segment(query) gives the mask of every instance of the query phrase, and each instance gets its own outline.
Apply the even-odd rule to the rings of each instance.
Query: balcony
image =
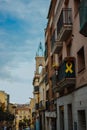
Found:
[[[62,48],[63,44],[60,42],[56,40],[54,43],[53,47],[52,48],[52,54],[58,54]]]
[[[35,106],[35,110],[39,110],[39,103],[36,103]]]
[[[34,94],[38,94],[39,92],[39,86],[34,86]]]
[[[67,39],[70,35],[72,31],[72,10],[69,8],[63,8],[59,17],[59,19],[57,23],[57,40],[60,42],[66,41]]]
[[[46,110],[49,111],[50,109],[50,103],[47,99],[46,104]]]
[[[67,88],[74,87],[76,82],[75,75],[75,58],[73,57],[66,57],[59,67],[58,70],[58,78],[57,87],[54,88],[54,91],[58,92],[57,91],[59,92],[63,90],[65,88]]]
[[[58,74],[55,72],[52,76],[51,80],[52,78],[52,87],[53,89],[57,87],[58,79]],[[56,71],[58,72],[57,69]]]
[[[86,37],[87,37],[87,5],[86,0],[83,0],[80,5],[79,11],[80,23],[80,33]]]
[[[48,83],[48,74],[47,72],[44,78],[45,82],[46,86]]]
[[[32,112],[32,116],[33,118],[37,115],[36,114],[35,112]]]
[[[46,50],[45,48],[44,56],[45,58],[45,62],[47,60],[48,56],[47,48]]]
[[[57,40],[55,40],[55,30],[54,32],[51,39],[51,54],[52,54],[56,53],[55,54],[59,53],[59,52],[62,48],[62,42],[60,42]]]
[[[45,101],[43,100],[41,101],[40,101],[39,105],[39,109],[42,110],[46,109],[45,108]]]

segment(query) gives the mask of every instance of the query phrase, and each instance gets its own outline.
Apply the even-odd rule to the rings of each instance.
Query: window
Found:
[[[60,54],[59,57],[59,64],[61,64],[62,60],[62,54]]]
[[[39,69],[39,75],[42,71],[42,66],[40,64]]]
[[[60,128],[61,130],[65,130],[64,123],[64,106],[60,106],[59,109],[60,121]]]
[[[77,14],[79,9],[80,1],[81,0],[74,0],[74,7],[75,17]]]
[[[67,106],[68,110],[68,130],[73,130],[73,123],[72,110],[72,104],[68,104]]]
[[[48,72],[48,65],[44,68],[46,68],[46,72]]]
[[[46,93],[46,100],[50,99],[49,98],[49,90],[47,90]]]
[[[65,3],[64,3],[66,7],[68,6],[69,2],[69,0],[65,0]]]
[[[84,47],[82,47],[77,53],[78,66],[78,72],[80,72],[85,69],[85,62],[84,51]]]
[[[53,56],[51,56],[51,65],[53,65]]]
[[[45,53],[44,51],[45,58],[45,62],[47,60],[48,56],[48,46],[46,42],[45,45]]]
[[[78,130],[86,130],[86,115],[85,110],[78,110]]]
[[[71,54],[71,41],[67,46],[67,56],[70,56]]]

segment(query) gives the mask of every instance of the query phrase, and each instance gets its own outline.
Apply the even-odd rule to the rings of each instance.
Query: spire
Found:
[[[36,56],[43,56],[43,49],[41,41],[38,47],[38,49],[36,53]]]

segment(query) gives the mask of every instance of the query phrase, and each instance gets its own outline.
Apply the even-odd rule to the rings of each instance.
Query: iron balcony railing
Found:
[[[53,88],[57,87],[58,77],[58,73],[57,75],[58,70],[56,70],[56,71],[52,76],[52,88],[55,89]]]
[[[50,103],[47,99],[46,104],[46,110],[49,111],[50,109]]]
[[[51,39],[51,52],[53,50],[55,42],[55,31],[54,31],[52,36]]]
[[[38,110],[39,110],[39,103],[36,103],[35,105],[35,109]]]
[[[45,49],[44,53],[45,61],[46,61],[48,57],[48,53],[47,42],[45,44]]]
[[[45,109],[45,101],[43,100],[41,100],[39,104],[39,109]]]
[[[48,54],[47,49],[45,48],[44,56],[45,58],[45,62],[47,60]]]
[[[39,86],[34,86],[34,93],[40,92],[39,91]]]
[[[48,73],[46,73],[45,76],[44,80],[46,85],[48,84]]]
[[[52,56],[54,53],[57,54],[59,53],[62,47],[62,42],[59,42],[55,37],[56,33],[55,35],[55,31],[54,31],[52,36],[51,39],[51,52]]]
[[[62,63],[61,64],[58,71],[58,82],[59,82],[65,78],[75,78],[75,61],[74,57],[66,57]]]
[[[70,8],[63,8],[60,15],[59,19],[57,23],[57,36],[59,41],[63,40],[61,41],[66,40],[68,34],[69,36],[70,34],[70,33],[72,25],[72,9]],[[64,32],[65,32],[65,33],[64,34]]]
[[[57,85],[58,87],[58,91],[60,91],[66,87],[76,86],[75,85],[75,58],[73,57],[66,57],[59,67],[58,70],[58,81]]]

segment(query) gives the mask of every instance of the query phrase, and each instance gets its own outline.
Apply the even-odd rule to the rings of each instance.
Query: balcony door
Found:
[[[64,106],[60,106],[59,110],[60,108],[60,130],[65,130],[64,127]]]
[[[79,110],[78,113],[78,130],[87,130],[86,121],[86,115],[85,110]]]
[[[72,111],[72,104],[68,104],[68,130],[73,130],[73,124]]]

